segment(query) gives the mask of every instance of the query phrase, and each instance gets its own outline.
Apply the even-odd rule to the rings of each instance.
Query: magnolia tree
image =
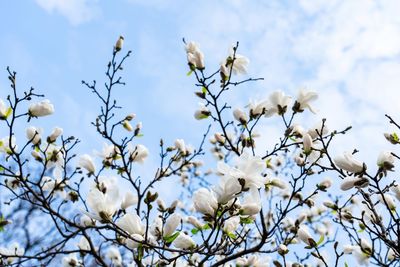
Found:
[[[249,60],[238,53],[238,43],[233,47],[228,55],[214,71],[209,72],[198,45],[193,42],[185,43],[190,78],[194,79],[194,94],[201,100],[194,119],[209,121],[209,127],[200,135],[196,145],[188,145],[182,138],[169,145],[160,140],[159,151],[149,151],[140,141],[142,124],[136,122],[135,114],[122,115],[112,93],[124,84],[120,75],[125,61],[132,52],[124,53],[122,36],[113,48],[112,58],[107,65],[105,87],[99,87],[96,82],[82,82],[94,95],[100,106],[99,113],[92,124],[105,143],[100,153],[76,155],[77,138],[64,136],[62,129],[44,130],[34,126],[35,121],[54,112],[54,106],[34,89],[22,92],[18,89],[16,73],[7,68],[11,89],[5,100],[0,100],[0,125],[8,133],[0,141],[0,190],[1,194],[0,241],[0,266],[256,266],[350,266],[361,265],[400,266],[400,218],[396,207],[400,197],[400,190],[393,171],[396,154],[386,151],[379,155],[376,166],[366,166],[353,149],[340,155],[330,155],[331,147],[336,136],[347,132],[350,128],[342,130],[328,130],[328,121],[315,119],[316,125],[309,127],[299,124],[303,113],[310,112],[315,113],[313,106],[318,94],[302,88],[294,98],[281,91],[272,92],[268,98],[252,101],[241,109],[232,109],[225,99],[228,91],[260,79],[240,79],[240,75],[245,73]],[[258,129],[270,123],[273,118],[280,120],[281,137],[270,147],[259,146],[264,137]],[[141,178],[136,175],[137,166],[145,161],[149,154],[159,154],[159,167],[145,173],[154,173],[150,176]],[[175,181],[176,199],[162,200],[162,182],[167,179]],[[384,136],[394,145],[400,142],[395,132]],[[26,126],[26,139],[16,130]],[[389,122],[399,129],[399,125],[388,115]]]

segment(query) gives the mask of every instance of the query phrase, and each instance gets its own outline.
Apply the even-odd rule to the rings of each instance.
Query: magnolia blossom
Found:
[[[250,255],[252,256],[238,258],[236,262],[236,266],[241,267],[245,267],[249,266],[256,267],[270,267],[269,261],[271,260],[268,258],[263,259],[258,257],[257,255]]]
[[[90,174],[94,174],[95,172],[95,165],[93,160],[91,156],[87,154],[85,154],[80,157],[78,162],[78,166],[83,168],[87,170]]]
[[[0,139],[0,152],[7,153],[7,154],[11,154],[13,149],[15,152],[18,148],[18,146],[16,144],[16,139],[14,135],[10,138],[9,136],[3,137],[5,138]]]
[[[68,254],[68,255],[62,258],[62,263],[63,267],[75,267],[82,266],[82,262],[78,260],[77,255],[74,253],[70,254]]]
[[[109,247],[107,251],[107,258],[110,259],[110,260],[114,266],[122,266],[122,257],[119,250],[116,247],[112,246],[113,247]]]
[[[224,232],[228,233],[232,233],[236,231],[240,224],[240,217],[238,216],[235,216],[231,217],[225,221],[224,222],[223,228]]]
[[[311,138],[315,139],[316,138],[320,135],[324,136],[325,135],[329,132],[329,129],[326,124],[323,123],[323,120],[318,121],[313,127],[311,127],[307,132],[311,137]]]
[[[229,77],[231,71],[234,75],[238,74],[246,74],[247,70],[247,67],[249,63],[249,59],[246,57],[242,55],[235,53],[233,48],[230,49],[230,54],[227,58],[224,63],[221,64],[221,71],[224,75],[225,77]]]
[[[391,152],[389,151],[384,151],[380,153],[377,160],[377,164],[380,168],[388,170],[390,170],[394,167],[394,163],[395,159]]]
[[[242,110],[238,108],[233,111],[234,118],[242,124],[246,124],[248,120],[246,113]]]
[[[84,236],[82,236],[78,244],[77,245],[79,249],[89,251],[91,249],[90,246],[88,239]]]
[[[395,185],[390,188],[391,190],[394,194],[396,198],[396,199],[400,201],[400,186],[397,184]]]
[[[212,192],[205,188],[199,188],[193,195],[193,199],[195,210],[201,213],[211,215],[213,216],[218,207],[218,203],[216,198]]]
[[[28,140],[32,142],[33,146],[34,145],[40,144],[41,140],[42,129],[41,128],[33,127],[35,126],[31,126],[26,129],[26,136]]]
[[[176,248],[181,249],[189,249],[195,247],[196,244],[195,243],[191,237],[186,234],[182,232],[180,232],[178,236],[173,242],[173,244]]]
[[[200,229],[205,225],[199,221],[196,217],[192,216],[188,216],[186,219],[186,222],[189,223],[195,227],[199,229]]]
[[[87,199],[87,203],[92,212],[86,214],[94,219],[99,221],[104,222],[110,221],[113,216],[117,210],[118,206],[117,203],[117,199],[112,194],[108,193],[104,193],[98,189],[94,187],[88,194]]]
[[[96,154],[102,158],[103,158],[103,163],[109,165],[111,164],[113,160],[117,159],[120,153],[119,149],[115,146],[111,144],[110,145],[104,144],[103,147],[102,151]]]
[[[195,111],[194,115],[195,119],[199,120],[208,118],[209,117],[211,113],[209,109],[202,103],[199,103],[199,108]]]
[[[392,196],[386,193],[387,194],[379,195],[379,198],[382,204],[384,205],[388,204],[386,205],[388,206],[390,210],[396,210],[396,205],[395,201],[392,197]]]
[[[285,113],[287,109],[287,106],[290,105],[291,101],[291,97],[290,96],[286,96],[284,92],[280,90],[274,92],[269,96],[269,100],[266,106],[266,110],[265,115],[266,117],[270,117],[274,115],[275,114],[281,115]]]
[[[313,143],[312,137],[307,133],[303,135],[303,149],[305,154],[309,154],[310,153],[312,149]]]
[[[124,38],[123,36],[120,36],[117,41],[115,45],[115,51],[117,52],[121,50],[123,48]]]
[[[245,196],[243,204],[241,206],[241,214],[250,216],[255,215],[259,213],[261,209],[261,200],[259,192],[257,188],[253,186],[251,187],[250,188],[249,192],[250,193]]]
[[[249,113],[251,117],[256,117],[263,114],[265,111],[267,103],[267,102],[265,99],[264,101],[250,100],[250,102],[247,106],[249,109]]]
[[[138,197],[132,193],[131,192],[127,192],[124,196],[124,197],[121,203],[121,209],[125,210],[131,206],[136,205],[138,201]]]
[[[172,235],[181,222],[181,220],[182,218],[180,214],[176,213],[174,213],[168,218],[163,228],[163,235],[164,237],[168,237]]]
[[[58,137],[63,133],[63,129],[59,127],[55,127],[52,132],[48,137],[48,142],[55,142]]]
[[[95,221],[92,218],[85,214],[82,214],[80,218],[80,225],[83,226],[93,226],[95,225]]]
[[[351,189],[354,187],[358,187],[360,188],[368,186],[369,182],[368,179],[361,177],[347,177],[343,179],[340,186],[341,190],[346,191]]]
[[[344,152],[343,155],[339,156],[338,156],[334,159],[334,163],[336,164],[338,168],[340,168],[349,172],[355,173],[359,173],[363,171],[364,169],[364,164],[361,162],[355,159],[352,154],[348,152]]]
[[[315,241],[314,240],[309,232],[308,227],[304,225],[301,225],[298,230],[297,235],[300,240],[306,244],[310,246],[314,246],[315,245]]]
[[[46,151],[47,164],[46,167],[50,168],[54,166],[57,167],[62,167],[64,166],[64,162],[63,157],[65,153],[63,147],[56,146],[52,144],[49,144]]]
[[[312,113],[316,113],[316,112],[312,107],[310,104],[310,103],[318,98],[318,94],[316,92],[304,89],[305,88],[303,88],[299,90],[297,98],[293,108],[294,111],[299,112],[303,112],[307,107]]]
[[[144,234],[145,229],[141,222],[140,217],[136,214],[135,214],[130,213],[126,214],[116,222],[117,226],[119,227],[129,234],[130,238],[126,239],[126,243],[129,248],[137,248],[140,244],[140,242],[144,240],[143,234]]]
[[[236,167],[232,167],[223,162],[219,162],[217,168],[219,173],[225,176],[232,178],[232,183],[240,183],[239,180],[240,178],[243,182],[242,186],[246,188],[253,186],[257,188],[263,187],[265,183],[265,179],[261,174],[265,167],[265,162],[259,157],[253,156],[246,152],[245,152],[238,158]]]
[[[50,115],[53,113],[54,113],[54,108],[53,104],[51,104],[49,100],[46,99],[38,103],[34,103],[29,106],[29,115],[33,117],[40,117]]]
[[[5,120],[12,111],[12,109],[6,106],[2,99],[0,99],[0,120]]]
[[[187,149],[185,143],[183,139],[176,139],[174,143],[175,144],[175,148],[182,152],[182,153],[186,153],[187,151]]]
[[[144,145],[139,144],[134,147],[130,146],[128,148],[130,155],[130,160],[134,162],[143,163],[148,156],[149,155],[149,151],[148,150]]]
[[[205,68],[204,60],[204,56],[202,52],[201,52],[198,44],[194,42],[188,42],[190,43],[186,44],[185,49],[186,50],[188,63],[195,68],[200,69],[200,70]]]

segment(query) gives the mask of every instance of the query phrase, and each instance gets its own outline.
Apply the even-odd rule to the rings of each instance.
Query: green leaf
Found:
[[[185,75],[190,76],[193,72],[193,70],[191,70]]]
[[[12,112],[12,109],[13,108],[9,107],[6,112],[5,115],[6,119]]]
[[[348,267],[348,265],[345,261],[345,267]]]
[[[177,232],[171,235],[172,236],[164,237],[165,242],[167,243],[171,243],[179,236],[180,232]]]
[[[201,230],[197,228],[193,228],[191,231],[192,234],[195,235]]]
[[[236,239],[236,235],[233,233],[226,233],[227,235],[228,236],[232,239]]]
[[[255,221],[251,218],[249,217],[245,218],[240,218],[240,223],[243,224],[251,224]]]
[[[0,171],[4,171],[5,170],[4,167],[0,166]]]
[[[318,240],[317,245],[318,247],[321,243],[322,245],[322,243],[324,240],[324,235],[321,235],[320,239]]]
[[[202,89],[202,93],[206,94],[207,92],[207,87],[206,89],[203,85]]]
[[[399,142],[399,138],[397,134],[397,133],[394,132],[392,135],[394,141]]]
[[[143,137],[145,135],[143,134],[140,134],[136,135],[136,137]]]

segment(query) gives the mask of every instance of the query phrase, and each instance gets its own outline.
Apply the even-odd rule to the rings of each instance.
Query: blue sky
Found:
[[[25,89],[32,85],[55,104],[56,111],[53,116],[32,121],[32,125],[43,127],[48,134],[54,126],[64,127],[65,134],[76,136],[83,141],[79,147],[78,152],[87,153],[101,149],[101,142],[90,125],[98,110],[98,103],[88,89],[81,85],[81,80],[97,80],[99,85],[104,81],[104,72],[115,42],[119,35],[125,36],[125,48],[134,51],[124,68],[124,79],[128,85],[115,90],[115,96],[127,114],[133,112],[138,115],[136,120],[143,122],[145,136],[140,141],[149,147],[152,155],[149,166],[157,166],[158,141],[162,137],[171,144],[175,138],[184,138],[189,143],[197,144],[208,123],[192,119],[198,100],[194,95],[194,77],[186,77],[187,67],[182,39],[198,41],[205,56],[207,70],[214,71],[236,41],[240,42],[239,52],[250,59],[248,74],[253,77],[264,77],[265,81],[244,85],[227,94],[227,100],[235,107],[244,107],[250,98],[264,98],[277,88],[294,95],[299,87],[305,86],[318,92],[320,96],[316,106],[319,111],[317,115],[305,116],[304,122],[306,127],[323,117],[327,118],[330,128],[342,129],[349,125],[355,126],[350,133],[336,142],[335,152],[340,153],[345,150],[360,149],[360,160],[374,164],[379,151],[390,148],[381,133],[393,130],[383,115],[388,112],[400,121],[399,94],[400,78],[400,2],[396,0],[379,1],[367,0],[340,1],[336,0],[262,1],[241,1],[237,0],[215,1],[117,0],[111,1],[89,0],[25,0],[25,1],[0,1],[0,98],[5,99],[9,86],[5,69],[7,65],[19,73],[19,87]],[[268,124],[259,130],[268,134],[263,144],[271,144],[283,131],[277,127],[277,119]],[[1,137],[6,134],[0,129]]]
[[[389,113],[396,117],[399,111],[397,104],[400,79],[400,20],[396,13],[400,7],[398,1],[314,1],[309,0],[293,1],[147,1],[131,0],[109,1],[83,0],[34,0],[29,1],[4,1],[0,3],[1,29],[0,55],[3,70],[8,64],[19,73],[20,86],[26,88],[31,85],[47,95],[56,106],[55,116],[34,123],[51,131],[51,125],[63,126],[68,134],[78,136],[84,141],[94,138],[93,128],[81,126],[87,125],[95,115],[97,103],[88,91],[80,83],[81,79],[101,81],[113,45],[120,34],[125,36],[127,49],[133,50],[133,57],[128,60],[125,70],[126,87],[118,89],[116,96],[127,112],[135,112],[144,124],[146,135],[143,142],[154,143],[162,136],[172,140],[176,137],[188,138],[195,143],[198,131],[205,128],[206,123],[199,123],[192,120],[197,101],[193,94],[193,79],[185,75],[187,68],[183,48],[182,37],[199,42],[206,57],[206,65],[213,71],[235,41],[240,41],[240,52],[250,58],[251,62],[248,72],[252,77],[264,77],[266,81],[244,86],[227,97],[236,106],[244,106],[250,98],[265,97],[272,91],[279,88],[293,95],[299,87],[306,86],[320,93],[318,117],[327,117],[333,128],[341,128],[353,123],[355,130],[339,144],[338,150],[346,150],[349,142],[355,147],[365,147],[365,157],[377,154],[385,143],[381,134],[389,127],[383,115]],[[4,99],[7,82],[5,70],[0,77],[0,94]],[[81,149],[92,150],[95,145],[88,142],[81,145]],[[272,129],[276,136],[281,131]]]

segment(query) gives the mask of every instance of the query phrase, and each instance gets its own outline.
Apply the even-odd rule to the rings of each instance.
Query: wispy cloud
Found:
[[[91,20],[100,14],[100,9],[97,4],[98,0],[35,0],[37,4],[51,14],[56,13],[61,15],[67,18],[70,23],[75,26]]]

